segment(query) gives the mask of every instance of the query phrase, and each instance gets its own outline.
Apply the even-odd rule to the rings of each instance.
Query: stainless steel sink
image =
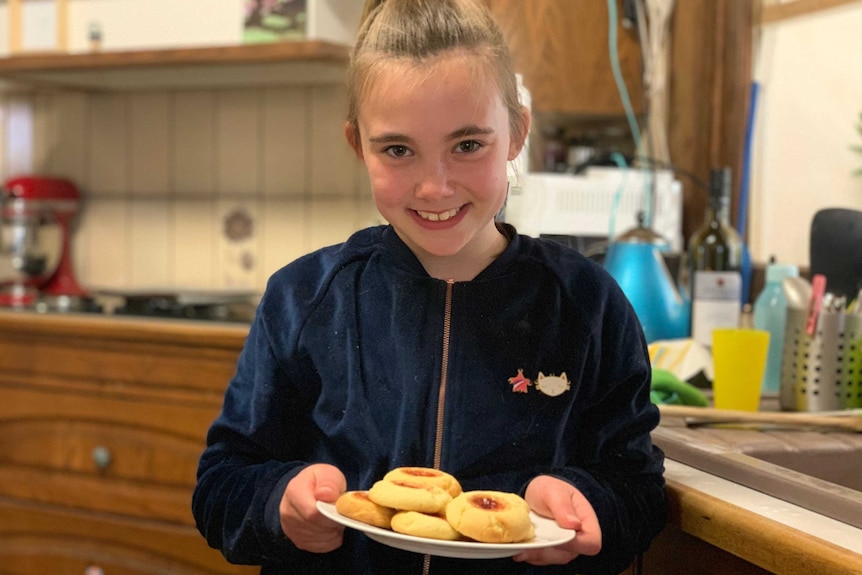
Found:
[[[683,422],[664,422],[653,433],[653,439],[669,458],[792,503],[799,506],[862,529],[862,434],[836,433],[796,430],[773,430],[767,431],[739,428],[686,428]]]

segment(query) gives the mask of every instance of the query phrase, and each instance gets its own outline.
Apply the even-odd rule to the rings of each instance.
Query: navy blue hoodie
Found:
[[[433,466],[437,455],[441,468],[458,478],[465,490],[486,489],[523,493],[531,478],[544,473],[569,481],[587,497],[597,513],[603,536],[603,550],[595,557],[580,556],[567,567],[533,567],[507,559],[481,560],[432,557],[431,574],[619,573],[646,548],[666,523],[662,454],[649,438],[660,417],[649,398],[650,366],[643,333],[634,312],[618,286],[600,266],[575,251],[554,243],[517,234],[509,225],[500,227],[510,240],[506,251],[470,282],[448,282],[431,278],[390,226],[380,226],[359,231],[345,243],[316,251],[282,268],[271,277],[226,394],[223,410],[211,427],[200,463],[192,508],[201,533],[232,562],[263,565],[261,574],[422,574],[423,556],[376,543],[347,528],[343,547],[331,553],[317,554],[297,550],[282,532],[277,509],[287,482],[310,463],[331,463],[343,471],[349,490],[368,488],[389,470],[401,466]]]

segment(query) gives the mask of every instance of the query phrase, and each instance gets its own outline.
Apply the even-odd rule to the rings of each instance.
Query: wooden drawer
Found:
[[[249,575],[259,573],[259,568],[229,565],[218,551],[209,548],[197,530],[192,527],[182,527],[141,520],[128,520],[91,513],[82,513],[17,502],[0,496],[0,575],[83,575],[88,567],[100,568],[105,575]]]
[[[95,386],[74,388],[58,382],[52,386],[42,384],[10,383],[8,376],[0,386],[0,463],[53,471],[62,471],[114,480],[189,487],[194,486],[197,461],[204,446],[206,430],[219,410],[218,404],[207,405],[198,402],[148,398],[121,390],[98,390]]]
[[[236,568],[226,563],[219,552],[210,549],[195,527],[190,507],[198,460],[205,444],[205,433],[221,408],[224,390],[234,370],[246,331],[238,327],[206,327],[184,323],[127,321],[73,316],[63,317],[0,312],[0,575],[83,574],[88,566],[98,566],[105,575],[175,574],[180,575],[230,575],[260,572],[258,568]]]

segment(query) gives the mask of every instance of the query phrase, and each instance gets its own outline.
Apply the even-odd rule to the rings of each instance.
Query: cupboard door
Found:
[[[530,90],[533,112],[593,116],[619,116],[624,114],[624,108],[613,74],[609,52],[609,14],[607,1],[601,0],[484,0],[491,10],[507,39],[517,72],[523,74],[525,86]],[[622,73],[635,113],[644,109],[641,51],[636,33],[622,27],[622,2],[616,0],[618,17],[617,32],[617,51]]]
[[[209,575],[250,575],[259,572],[259,568],[234,566],[227,563],[218,551],[209,548],[201,535],[193,527],[179,527],[139,519],[127,520],[91,513],[78,513],[60,509],[15,502],[0,496],[0,573],[7,575]]]
[[[178,401],[157,401],[157,397],[143,398],[121,392],[101,391],[95,386],[81,389],[59,383],[51,388],[37,389],[37,384],[26,386],[0,384],[0,464],[4,463],[106,479],[189,488],[194,486],[198,459],[205,445],[204,438],[209,425],[218,413],[216,408],[198,404],[183,404]]]

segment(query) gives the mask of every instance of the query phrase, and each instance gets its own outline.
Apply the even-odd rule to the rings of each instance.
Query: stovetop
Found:
[[[222,322],[249,323],[253,320],[259,297],[258,294],[248,292],[238,293],[204,292],[137,292],[103,291],[87,297],[51,296],[40,296],[33,304],[26,306],[40,313],[89,313],[107,315],[162,318]]]

